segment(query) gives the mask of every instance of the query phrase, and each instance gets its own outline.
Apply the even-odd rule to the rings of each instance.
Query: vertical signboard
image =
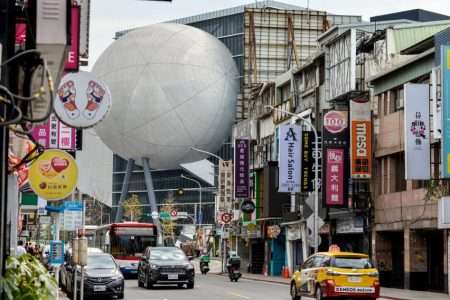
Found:
[[[249,168],[249,147],[250,147],[248,139],[236,139],[235,141],[234,156],[235,160],[234,169],[235,178],[234,179],[235,183],[234,196],[236,198],[249,198],[250,196]]]
[[[68,126],[59,121],[55,114],[51,114],[48,121],[46,123],[34,126],[32,131],[32,135],[36,142],[46,149],[76,150],[76,129]]]
[[[65,71],[72,71],[76,72],[79,68],[79,50],[80,42],[79,44],[80,38],[80,6],[74,5],[71,9],[71,44],[66,58],[64,67]]]
[[[302,169],[301,178],[301,192],[314,192],[315,176],[315,169],[318,168],[318,185],[320,191],[321,185],[321,169],[322,149],[320,141],[320,135],[319,138],[318,152],[316,155],[315,148],[315,137],[313,131],[302,131],[302,142],[301,165]],[[318,166],[315,165],[315,158],[318,154]]]
[[[294,124],[280,125],[279,134],[279,187],[278,191],[281,192],[297,193],[301,191],[300,172],[301,174],[301,159],[300,155],[302,139],[301,128],[300,126]]]
[[[351,99],[350,104],[351,132],[351,178],[370,178],[372,169],[372,137],[371,114],[370,104],[369,99]]]
[[[323,171],[323,201],[326,206],[345,206],[348,198],[348,179],[349,175],[348,160],[349,137],[348,118],[348,111],[339,111],[331,110],[324,113],[323,130]]]
[[[404,85],[404,125],[405,147],[405,180],[430,180],[430,141],[429,137],[430,133],[429,126],[430,122],[429,117],[429,84],[413,84],[409,83]]]
[[[441,47],[441,78],[442,82],[441,86],[442,104],[442,144],[442,178],[450,178],[450,45]]]
[[[232,209],[233,205],[232,199],[233,195],[233,165],[232,161],[228,161],[220,160],[219,163],[219,174],[218,179],[219,183],[218,184],[219,188],[218,189],[218,202],[217,204],[218,210],[222,210],[229,211]]]

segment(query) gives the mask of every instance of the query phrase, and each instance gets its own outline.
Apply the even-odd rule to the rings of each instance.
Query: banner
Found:
[[[370,178],[372,170],[372,137],[371,112],[370,103],[368,99],[351,99],[350,104],[351,130],[351,178]]]
[[[250,196],[249,168],[249,147],[250,147],[248,139],[236,139],[234,151],[235,151],[234,178],[235,187],[234,192],[234,198],[249,198]]]
[[[300,126],[292,124],[289,124],[280,126],[279,135],[279,186],[278,191],[281,192],[297,193],[301,191],[300,187],[301,159],[300,155],[302,139],[302,131]]]
[[[442,115],[442,157],[442,178],[450,178],[450,45],[445,46],[441,46],[441,81],[442,79],[441,87],[442,91],[441,93],[442,109],[441,107]]]
[[[218,199],[217,208],[220,210],[230,211],[234,205],[232,200],[233,196],[233,162],[230,160],[226,161],[222,160],[219,160],[219,165],[218,186],[218,190],[217,201]]]
[[[301,155],[302,159],[301,164],[302,168],[301,181],[301,192],[314,192],[315,176],[315,168],[318,168],[318,180],[319,192],[321,187],[321,169],[322,149],[320,141],[320,134],[319,132],[318,159],[318,166],[315,166],[315,155],[316,157],[315,148],[315,137],[313,131],[302,131],[302,151]]]
[[[322,139],[323,163],[322,169],[323,171],[323,203],[327,206],[343,206],[347,205],[348,191],[349,165],[349,140],[348,111],[343,111],[328,110],[324,115]]]
[[[430,133],[429,126],[430,122],[429,117],[429,84],[413,84],[409,83],[404,85],[404,125],[405,147],[405,180],[430,180]]]

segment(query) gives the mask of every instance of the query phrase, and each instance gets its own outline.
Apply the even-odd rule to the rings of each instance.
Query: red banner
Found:
[[[80,6],[72,6],[71,11],[71,45],[66,57],[65,66],[65,71],[78,71],[79,67],[79,50],[80,28]]]

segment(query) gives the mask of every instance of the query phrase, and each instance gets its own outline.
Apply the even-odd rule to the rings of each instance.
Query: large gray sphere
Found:
[[[93,71],[97,77],[108,85],[112,96],[112,108],[106,119],[96,126],[96,132],[107,146],[115,153],[126,159],[133,158],[139,165],[141,158],[148,157],[152,168],[176,168],[181,163],[191,162],[204,158],[203,154],[190,150],[191,146],[215,153],[230,133],[234,118],[236,100],[239,87],[237,68],[228,49],[216,38],[201,30],[186,25],[166,24],[157,24],[131,31],[108,47],[95,64]]]

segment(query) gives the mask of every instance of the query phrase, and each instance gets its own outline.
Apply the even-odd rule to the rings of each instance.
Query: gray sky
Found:
[[[115,32],[126,29],[197,14],[254,2],[250,0],[175,0],[171,2],[161,2],[134,0],[91,0],[90,47],[90,65],[91,67],[104,50],[112,43]],[[426,9],[443,14],[450,15],[450,0],[310,0],[311,9],[323,10],[338,14],[362,15],[364,20],[368,20],[370,16],[417,8]],[[282,2],[307,7],[307,0],[279,0]]]

